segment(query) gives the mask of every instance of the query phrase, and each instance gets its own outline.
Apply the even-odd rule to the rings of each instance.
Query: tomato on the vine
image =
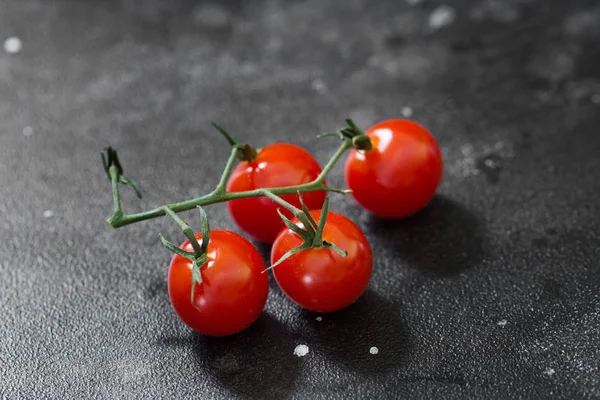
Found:
[[[351,304],[364,292],[370,279],[372,271],[372,250],[366,238],[358,226],[341,214],[328,212],[322,235],[324,241],[334,244],[348,254],[344,257],[331,248],[319,247],[301,251],[289,257],[273,268],[274,277],[284,293],[302,307],[315,312],[329,312],[338,310]],[[271,254],[271,262],[275,263],[287,252],[303,243],[302,238],[286,226],[279,234],[274,242]],[[314,210],[309,212],[317,222],[321,214],[321,210]],[[292,222],[302,228],[303,224],[295,218]]]
[[[257,319],[263,310],[268,294],[268,276],[264,273],[265,265],[258,251],[248,240],[233,232],[222,230],[212,230],[210,234],[210,238],[207,251],[207,261],[200,269],[202,282],[195,285],[193,304],[191,299],[193,262],[179,255],[174,255],[171,261],[168,276],[168,292],[174,309],[181,320],[194,330],[209,336],[224,336],[242,331]],[[188,239],[179,247],[186,251],[194,251]],[[194,236],[200,242],[203,234],[198,233]]]
[[[285,143],[276,143],[268,145],[260,150],[253,161],[243,161],[238,164],[232,173],[227,184],[227,191],[232,192],[248,191],[256,189],[290,186],[310,183],[318,177],[322,170],[315,158],[306,150],[296,145]],[[280,230],[284,225],[277,212],[278,205],[268,198],[261,197],[233,200],[228,202],[228,209],[233,219],[239,227],[256,239],[263,242],[272,243]],[[326,196],[324,191],[306,192],[302,197],[309,209],[320,209]],[[297,207],[301,207],[297,194],[281,196],[284,200]],[[280,210],[291,219],[291,213],[284,209]]]
[[[413,121],[401,119],[394,119],[381,122],[368,129],[365,133],[371,140],[372,150],[360,150],[352,149],[345,163],[345,182],[352,191],[352,195],[361,206],[378,216],[388,218],[397,218],[409,216],[424,208],[433,197],[442,177],[443,161],[439,145],[429,131]]]

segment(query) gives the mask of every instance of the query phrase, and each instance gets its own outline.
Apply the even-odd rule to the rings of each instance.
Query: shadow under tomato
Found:
[[[371,290],[367,290],[354,304],[336,312],[321,314],[304,310],[301,314],[306,323],[298,334],[316,351],[322,352],[333,361],[366,376],[382,374],[392,369],[397,369],[407,362],[410,352],[410,337],[404,321],[400,305],[391,303]],[[377,354],[371,354],[371,347],[377,347]]]
[[[298,374],[298,358],[293,355],[294,345],[289,334],[280,323],[264,312],[259,319],[246,330],[235,335],[220,338],[216,337],[209,337],[193,332],[187,337],[179,338],[166,338],[161,341],[161,345],[174,346],[186,346],[190,349],[198,360],[198,364],[204,372],[213,376],[224,387],[245,398],[285,398],[292,389]]]
[[[482,218],[474,214],[458,203],[446,197],[437,195],[422,211],[408,218],[391,220],[378,218],[374,216],[366,223],[367,232],[371,234],[387,249],[392,252],[393,256],[426,274],[440,277],[458,274],[480,262],[487,251],[485,237],[485,224]]]

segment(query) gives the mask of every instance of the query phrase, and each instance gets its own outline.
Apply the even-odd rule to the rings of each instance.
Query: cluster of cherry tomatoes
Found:
[[[200,268],[201,284],[192,278],[193,262],[177,254],[173,256],[169,269],[168,288],[171,301],[178,316],[193,329],[207,335],[218,336],[234,334],[246,328],[260,316],[266,301],[269,287],[265,264],[256,248],[242,236],[229,231],[212,230],[206,253],[208,261]],[[364,132],[370,140],[369,150],[351,149],[345,164],[345,181],[359,205],[375,215],[385,218],[400,218],[413,214],[423,208],[433,197],[441,179],[443,166],[441,153],[435,138],[424,128],[415,122],[397,119],[380,122]],[[345,255],[325,246],[318,246],[294,253],[273,268],[273,274],[282,291],[298,305],[312,311],[329,313],[352,304],[365,290],[372,274],[373,255],[366,237],[357,225],[343,215],[328,212],[321,232],[323,243],[334,243]],[[239,162],[227,182],[227,192],[247,191],[261,188],[286,187],[312,182],[319,176],[322,167],[309,152],[293,144],[275,143],[262,148],[253,160]],[[233,219],[242,230],[256,240],[272,244],[271,263],[275,263],[291,250],[302,245],[304,239],[283,222],[277,211],[280,206],[266,196],[228,201],[228,209]],[[311,221],[319,221],[326,191],[305,192],[302,197]],[[298,208],[302,207],[301,199],[293,194],[281,197]],[[179,248],[192,252],[192,245],[188,239]],[[288,214],[293,224],[305,229],[302,223]],[[196,285],[190,301],[192,285]],[[194,236],[201,242],[202,234]]]

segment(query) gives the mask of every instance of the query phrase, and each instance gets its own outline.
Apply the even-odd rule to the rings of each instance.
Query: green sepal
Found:
[[[322,243],[323,247],[332,249],[333,250],[340,255],[340,256],[345,257],[348,255],[348,252],[340,249],[335,243],[324,241],[322,241]]]
[[[302,210],[306,216],[306,217],[310,223],[313,229],[317,230],[317,224],[316,222],[310,213],[308,208],[305,204],[301,195],[300,191],[297,191]]]
[[[207,253],[208,246],[210,239],[210,227],[208,217],[203,207],[197,206],[200,214],[202,230],[202,242],[201,249],[203,255]]]
[[[307,243],[308,242],[304,242],[303,244],[290,250],[283,255],[280,259],[265,270],[266,271],[267,271],[275,267],[288,258],[297,253],[306,250],[313,248],[313,246],[312,245]]]
[[[164,247],[165,247],[172,252],[185,258],[191,261],[193,261],[196,259],[195,254],[196,253],[192,252],[186,251],[175,245],[164,238],[162,234],[159,234],[162,243]]]
[[[164,208],[165,213],[175,222],[176,222],[190,242],[194,250],[194,254],[198,257],[202,255],[203,253],[202,249],[197,240],[193,231],[189,225],[184,221],[166,205]]]
[[[278,207],[277,211],[280,217],[286,226],[295,233],[299,235],[304,241],[308,241],[312,239],[312,235],[310,231],[301,229],[300,227],[295,224],[283,214],[279,208]]]
[[[136,194],[136,196],[140,199],[142,199],[142,195],[137,186],[132,180],[123,176],[120,176],[119,181],[122,183],[130,185]]]
[[[196,306],[194,301],[196,284],[200,284],[204,281],[202,279],[201,270],[202,266],[206,263],[207,259],[205,254],[198,259],[194,260],[192,270],[192,279],[191,286],[190,301],[192,305],[196,310],[200,311]]]
[[[328,212],[329,200],[327,196],[321,210],[321,214],[319,220],[316,230],[313,242],[313,246],[317,247],[323,245],[322,235],[326,221]]]

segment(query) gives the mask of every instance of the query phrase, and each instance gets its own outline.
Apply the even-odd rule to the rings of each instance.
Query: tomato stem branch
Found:
[[[120,197],[119,188],[119,174],[117,166],[114,165],[109,167],[109,175],[111,179],[112,189],[114,204],[114,208],[113,215],[111,219],[117,218],[123,215]]]
[[[354,146],[350,140],[344,140],[340,146],[325,166],[317,178],[311,182],[303,184],[277,188],[259,189],[241,192],[226,192],[224,186],[233,168],[238,151],[237,145],[233,149],[217,188],[209,194],[196,198],[176,203],[167,204],[147,211],[133,214],[126,214],[122,212],[118,185],[120,178],[119,170],[110,166],[109,171],[113,187],[114,211],[108,222],[113,228],[119,228],[134,223],[166,215],[166,207],[175,214],[198,207],[233,200],[273,195],[277,196],[318,191],[331,191],[345,194],[349,191],[342,189],[334,189],[325,185],[323,181],[344,152]]]
[[[239,149],[237,145],[232,146],[232,150],[224,170],[219,182],[214,192],[214,193],[219,194],[224,194],[226,191],[226,184],[229,177],[235,165],[238,155]]]

